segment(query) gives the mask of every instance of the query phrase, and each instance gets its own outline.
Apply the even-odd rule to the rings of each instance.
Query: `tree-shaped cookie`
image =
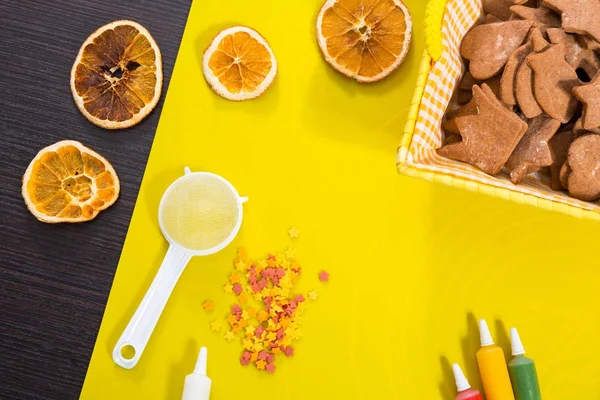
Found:
[[[533,21],[519,20],[487,24],[477,26],[467,33],[461,45],[461,54],[468,60],[470,60],[469,69],[474,78],[480,80],[486,80],[494,76],[500,72],[505,65],[509,57],[524,41],[533,24]]]
[[[572,93],[574,87],[580,84],[576,71],[569,65],[565,59],[566,53],[566,48],[564,44],[560,43],[552,46],[542,53],[529,55],[526,60],[528,64],[532,69],[534,73],[534,92],[536,100],[545,113],[562,123],[568,123],[574,115],[578,104],[578,100]]]
[[[573,94],[583,103],[583,107],[582,125],[583,129],[589,130],[597,128],[600,126],[600,72],[589,83],[573,88]]]
[[[456,122],[462,138],[461,142],[450,144],[437,150],[440,155],[470,164],[491,175],[496,175],[501,170],[528,128],[527,124],[503,106],[501,102],[495,97],[489,88],[484,84],[483,89],[477,86],[473,86],[473,98],[478,110],[477,115],[469,115],[456,118]]]

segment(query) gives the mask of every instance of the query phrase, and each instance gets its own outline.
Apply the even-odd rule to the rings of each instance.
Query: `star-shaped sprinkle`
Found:
[[[275,332],[269,332],[271,333],[267,334],[267,339],[270,341],[275,341],[277,338],[277,336]]]
[[[265,368],[268,373],[274,373],[276,366],[272,363],[268,363]]]
[[[212,301],[208,300],[204,302],[202,306],[203,307],[205,311],[212,311],[214,308],[214,303]]]
[[[253,345],[253,342],[251,340],[247,339],[243,341],[243,347],[248,350],[252,350],[251,349]]]
[[[294,259],[296,256],[296,251],[294,249],[290,248],[288,248],[285,252],[285,257],[286,255],[287,259]]]
[[[240,303],[246,303],[248,300],[248,295],[245,293],[240,293],[237,298]]]
[[[258,352],[264,349],[263,345],[260,343],[255,343],[252,348],[252,350]]]
[[[319,273],[319,280],[322,282],[327,282],[329,279],[329,273],[328,273],[324,270]]]
[[[229,342],[231,342],[234,338],[235,340],[235,334],[233,332],[229,331],[224,335],[224,338]]]
[[[296,227],[292,227],[288,232],[290,238],[298,238],[299,236],[299,231]]]
[[[243,320],[247,320],[249,318],[249,314],[247,310],[243,310],[241,314],[241,317]]]
[[[257,314],[257,310],[254,308],[249,308],[247,311],[249,317],[252,318],[256,316]]]
[[[227,320],[230,325],[232,325],[236,324],[238,320],[236,316],[234,315],[230,315]]]
[[[222,329],[221,328],[222,325],[220,321],[213,321],[210,325],[212,331],[218,332]]]
[[[238,260],[235,264],[235,269],[239,271],[244,271],[248,268],[247,267],[246,263],[242,260]]]
[[[246,329],[246,336],[248,337],[252,337],[254,335],[255,329],[253,326],[247,326]]]
[[[264,370],[266,366],[266,362],[263,360],[260,360],[256,361],[256,368],[259,370]]]
[[[223,290],[227,293],[233,293],[233,285],[229,284],[227,284],[223,286]]]
[[[236,283],[240,283],[241,279],[240,275],[234,273],[230,275],[229,280],[230,282],[235,284]]]
[[[583,128],[587,130],[597,128],[600,124],[600,74],[597,74],[591,82],[574,88],[573,92],[576,97],[582,102],[584,107],[582,120],[583,124]]]
[[[317,300],[318,296],[318,293],[315,291],[313,290],[307,293],[309,299],[314,301]]]

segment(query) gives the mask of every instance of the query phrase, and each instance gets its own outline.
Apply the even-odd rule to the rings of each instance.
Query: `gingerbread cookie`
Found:
[[[552,157],[549,146],[549,142],[561,126],[560,122],[543,115],[541,115],[530,121],[528,128],[525,134],[522,138],[506,163],[506,167],[510,173],[511,180],[515,185],[522,181],[526,175],[536,172],[541,168],[552,165]]]
[[[572,196],[584,201],[594,201],[600,199],[600,135],[590,134],[576,139],[569,149],[567,161],[571,171],[568,177],[568,190]]]
[[[561,186],[567,190],[568,190],[568,181],[570,174],[571,176],[572,171],[568,163],[568,161],[565,161],[562,166],[559,173],[560,186]]]
[[[550,166],[551,182],[551,189],[559,191],[567,188],[567,185],[562,186],[560,178],[561,167],[566,163],[569,148],[573,142],[578,136],[575,132],[570,130],[557,133],[549,142],[549,146],[552,159],[552,162]]]
[[[569,122],[575,113],[578,103],[577,99],[572,94],[573,88],[580,84],[576,71],[566,62],[565,58],[566,54],[566,49],[563,43],[552,46],[542,53],[529,55],[526,59],[527,64],[531,67],[534,73],[533,76],[535,99],[544,112],[553,118],[563,123]]]
[[[467,33],[461,45],[461,53],[466,60],[470,60],[469,69],[474,78],[480,80],[486,80],[494,76],[500,72],[505,65],[509,57],[517,48],[521,46],[532,26],[534,22],[523,20],[510,21],[481,25],[477,26]]]
[[[495,23],[498,22],[502,22],[502,19],[492,14],[487,14],[485,17],[485,24]]]
[[[491,175],[499,173],[515,148],[527,130],[527,124],[503,106],[501,102],[491,94],[491,90],[484,84],[482,88],[473,86],[473,100],[477,108],[477,114],[455,118],[462,138],[461,142],[444,146],[437,151],[439,155],[468,163]]]
[[[519,69],[524,62],[526,57],[531,53],[532,49],[531,41],[527,41],[524,45],[520,47],[509,57],[502,75],[500,85],[500,98],[504,104],[511,106],[517,105],[517,101],[515,93],[516,79],[517,73]]]
[[[584,43],[580,42],[576,35],[566,33],[565,31],[559,28],[551,28],[546,31],[551,43],[556,44],[563,43],[567,50],[566,61],[576,70],[580,68],[584,70],[590,79],[594,77],[600,69],[600,58],[594,51],[587,48]]]
[[[515,15],[522,19],[529,20],[534,22],[534,26],[540,30],[545,35],[547,28],[559,28],[561,24],[560,16],[550,9],[542,6],[540,7],[534,8],[518,5],[510,7],[510,11]]]
[[[517,72],[515,83],[515,96],[518,104],[522,112],[527,118],[531,119],[540,115],[543,111],[538,102],[534,94],[533,81],[533,71],[530,67],[527,62],[523,62]],[[530,41],[532,46],[532,50],[531,54],[539,53],[545,51],[550,45],[544,38],[539,29],[534,28],[531,33]]]
[[[527,2],[527,0],[483,0],[483,9],[486,14],[492,14],[500,19],[504,21],[508,20],[512,15],[510,11],[510,7],[514,5],[519,5],[523,4]]]
[[[591,129],[584,129],[583,126],[583,119],[581,118],[576,121],[576,122],[573,127],[573,131],[577,134],[580,135],[591,133],[600,134],[600,127]]]
[[[458,110],[447,113],[446,119],[441,126],[443,130],[449,133],[459,134],[460,132],[456,122],[457,118],[470,115],[477,115],[477,105],[475,101],[471,100],[466,104]],[[493,91],[489,86],[484,84],[481,88],[484,94],[492,99],[495,95]],[[473,85],[470,91],[473,91]]]
[[[596,0],[543,0],[542,4],[547,7],[552,9],[561,14],[562,22],[562,28],[567,32],[590,36],[595,40],[600,42],[600,24],[598,24],[598,17],[600,14],[600,2]]]
[[[573,93],[583,104],[582,128],[588,130],[599,128],[600,126],[600,74],[599,72],[592,80],[591,82],[574,88]]]

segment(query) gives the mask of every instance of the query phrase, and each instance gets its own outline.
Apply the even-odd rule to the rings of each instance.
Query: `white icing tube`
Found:
[[[187,376],[185,380],[183,395],[182,400],[209,400],[212,381],[206,374],[207,362],[207,351],[206,347],[201,347],[195,368],[193,373]]]

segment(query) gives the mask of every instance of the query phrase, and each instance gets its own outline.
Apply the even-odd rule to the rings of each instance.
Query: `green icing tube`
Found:
[[[511,328],[510,333],[513,359],[508,364],[508,368],[515,396],[516,400],[541,400],[541,394],[537,375],[534,361],[524,356],[525,351],[516,328]]]

